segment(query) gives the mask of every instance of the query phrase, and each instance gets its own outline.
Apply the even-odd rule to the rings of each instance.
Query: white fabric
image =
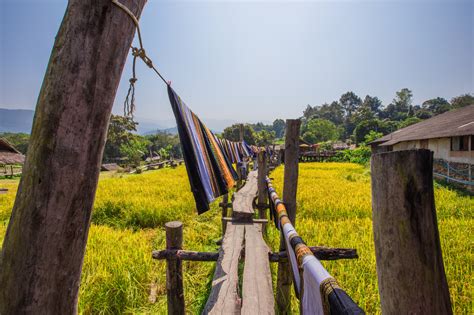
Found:
[[[308,255],[303,258],[302,266],[303,264],[303,285],[304,285],[301,305],[302,309],[302,314],[320,315],[324,315],[324,311],[320,291],[320,284],[326,279],[331,277],[330,275],[321,264],[317,258],[311,255]]]
[[[291,235],[296,233],[295,229],[293,228],[292,224],[288,223],[286,223],[283,227],[283,232],[284,234],[287,251],[287,255],[289,256],[290,262],[294,277],[294,279],[298,292],[301,292],[300,286],[300,282],[298,265],[296,256],[292,247],[289,241]]]

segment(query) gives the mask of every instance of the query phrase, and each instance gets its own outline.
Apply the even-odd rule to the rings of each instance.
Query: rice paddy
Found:
[[[221,234],[220,212],[215,201],[208,213],[198,217],[183,165],[175,169],[166,169],[148,172],[138,175],[102,175],[97,192],[83,270],[79,301],[79,312],[85,314],[154,313],[166,313],[165,262],[151,260],[151,250],[164,248],[164,222],[180,219],[184,224],[184,248],[201,251],[216,251],[218,247],[215,242]],[[380,313],[371,220],[370,175],[367,169],[359,165],[346,163],[301,163],[298,190],[298,207],[296,229],[309,245],[319,245],[357,248],[360,259],[324,262],[325,266],[363,309],[369,314]],[[474,256],[474,241],[472,237],[474,230],[474,199],[436,184],[435,195],[443,256],[455,314],[470,314],[473,309],[474,278],[473,274]],[[200,313],[208,296],[215,263],[209,262],[185,262],[183,266],[186,307],[189,313]],[[18,180],[1,180],[0,187],[9,189],[8,193],[0,195],[0,243],[3,239],[18,185]],[[279,167],[272,174],[278,193],[282,192],[283,168]],[[279,241],[279,233],[270,225],[267,237],[269,243],[275,250]],[[298,308],[297,301],[293,298],[293,309],[296,314]],[[276,278],[276,265],[272,265],[273,273]]]

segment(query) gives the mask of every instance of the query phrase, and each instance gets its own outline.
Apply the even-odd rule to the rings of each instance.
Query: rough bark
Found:
[[[296,197],[298,178],[299,148],[299,140],[300,120],[293,120],[289,119],[286,121],[284,171],[283,201],[285,204],[288,216],[294,227],[295,226],[296,212]],[[278,264],[277,285],[277,306],[279,314],[291,314],[291,298],[290,293],[292,281],[292,273],[288,260],[280,260]],[[285,251],[286,247],[283,234],[281,234],[280,245],[280,251]]]
[[[166,280],[167,298],[168,314],[178,315],[185,314],[184,287],[183,286],[182,261],[175,256],[170,256],[167,260]],[[181,250],[183,242],[183,224],[178,221],[165,223],[166,235],[166,246],[167,250]]]
[[[110,114],[125,61],[134,35],[135,27],[128,16],[108,0],[92,0],[86,1],[70,0],[55,42],[38,99],[26,162],[0,256],[0,314],[77,314],[77,302],[79,285],[91,214]],[[145,0],[122,0],[138,16],[145,4]]]
[[[373,224],[377,270],[382,312],[384,314],[452,314],[449,292],[443,263],[434,201],[432,167],[432,152],[428,150],[416,150],[392,152],[373,155],[371,164],[372,188]]]

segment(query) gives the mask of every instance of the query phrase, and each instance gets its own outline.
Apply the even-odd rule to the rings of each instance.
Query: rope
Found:
[[[128,8],[117,0],[111,0],[113,4],[125,12],[132,20],[136,27],[138,38],[139,43],[139,47],[131,46],[133,58],[132,73],[132,77],[129,81],[130,83],[128,91],[124,103],[124,116],[133,118],[133,114],[136,108],[135,103],[135,84],[138,80],[136,76],[136,59],[139,58],[150,68],[157,74],[166,85],[170,85],[172,83],[170,81],[166,81],[165,79],[155,67],[153,64],[153,62],[147,55],[144,48],[138,19]]]

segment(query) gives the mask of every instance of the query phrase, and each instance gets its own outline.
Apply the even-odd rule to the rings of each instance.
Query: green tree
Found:
[[[306,141],[312,143],[317,143],[332,140],[337,140],[339,137],[339,130],[335,124],[328,120],[319,118],[315,118],[310,120],[303,126],[302,131],[302,138]]]
[[[368,120],[364,120],[360,121],[354,130],[354,137],[356,144],[359,144],[364,143],[366,136],[372,132],[375,132],[383,134],[382,135],[387,132],[385,123],[383,121],[376,119],[370,119]]]
[[[342,108],[344,111],[346,118],[350,118],[352,115],[358,108],[362,103],[362,101],[354,92],[350,91],[341,95],[339,102],[341,104]]]
[[[108,131],[106,144],[105,146],[103,160],[108,161],[121,156],[121,146],[125,145],[136,136],[132,132],[136,132],[138,123],[133,121],[131,118],[116,115],[112,115],[110,121]]]
[[[161,149],[165,148],[165,149],[169,156],[171,156],[174,158],[181,158],[182,156],[180,140],[178,135],[174,135],[164,132],[159,132],[159,133],[151,135],[146,136],[146,138],[150,144],[148,148],[149,151],[158,153],[161,157],[163,155],[159,153]]]
[[[240,124],[235,124],[231,126],[226,128],[225,128],[222,134],[222,137],[229,140],[234,141],[239,141],[240,139]],[[255,140],[255,134],[254,130],[250,125],[246,124],[244,126],[244,140],[249,144],[253,145],[256,143]]]
[[[365,136],[364,141],[364,143],[367,144],[371,143],[371,142],[376,140],[377,139],[381,138],[383,135],[383,133],[372,130]]]
[[[262,146],[269,145],[273,143],[275,139],[275,132],[273,131],[262,130],[260,131],[255,133],[255,137],[256,145],[258,146]]]
[[[278,138],[282,138],[284,135],[285,131],[285,127],[286,125],[284,120],[280,119],[277,119],[273,122],[272,127],[273,125],[273,130],[275,133],[275,137]]]
[[[396,91],[396,96],[394,100],[393,99],[393,103],[396,107],[398,111],[403,112],[408,112],[409,108],[412,104],[413,96],[413,94],[411,90],[407,88],[404,88],[397,92]]]
[[[415,116],[416,117],[409,117],[403,121],[399,123],[398,127],[400,128],[400,129],[411,125],[419,122],[423,120],[419,118]]]
[[[428,101],[423,102],[422,106],[425,110],[426,109],[436,115],[439,114],[443,113],[452,109],[452,106],[446,99],[439,97],[436,98],[427,100]]]
[[[146,150],[149,144],[149,142],[144,138],[140,136],[135,136],[124,143],[120,147],[120,152],[122,156],[128,157],[128,164],[134,167],[138,167],[146,154]]]
[[[472,94],[465,94],[458,96],[451,99],[451,103],[453,108],[459,108],[471,105],[474,105],[474,95]]]

